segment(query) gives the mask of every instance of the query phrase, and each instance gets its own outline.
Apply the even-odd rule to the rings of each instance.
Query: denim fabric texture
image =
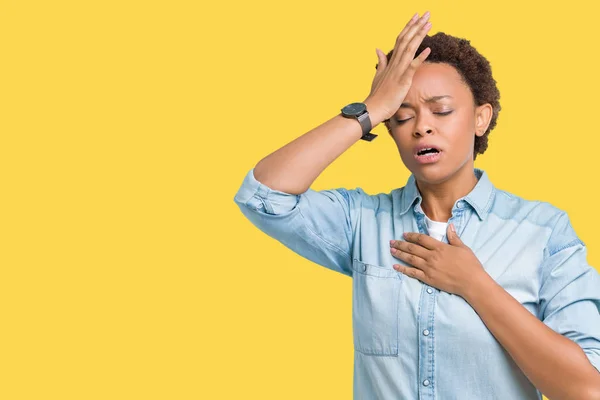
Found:
[[[246,175],[234,199],[244,216],[259,229],[301,256],[319,265],[352,278],[352,318],[354,353],[353,399],[437,399],[441,400],[542,399],[541,395],[487,328],[476,312],[462,297],[436,289],[393,269],[392,264],[408,265],[390,254],[389,239],[401,240],[404,232],[428,233],[420,195],[414,175],[410,175],[405,186],[386,193],[369,195],[360,188],[350,189],[341,188],[317,191],[310,189],[301,195],[289,194],[272,189],[257,181],[252,168]],[[449,223],[453,223],[461,240],[472,249],[488,274],[528,310],[552,329],[577,343],[583,350],[594,367],[600,370],[600,273],[587,263],[587,248],[575,233],[566,212],[546,202],[527,200],[495,187],[484,170],[474,168],[478,182],[471,192],[455,202]],[[448,244],[445,234],[441,241]]]

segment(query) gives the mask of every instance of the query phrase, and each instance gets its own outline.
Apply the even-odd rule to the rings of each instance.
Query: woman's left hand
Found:
[[[446,292],[456,294],[464,298],[467,291],[477,284],[485,271],[481,263],[471,249],[463,243],[455,232],[452,224],[448,224],[447,233],[449,245],[427,235],[414,232],[404,233],[405,241],[390,241],[390,250],[393,256],[415,267],[412,268],[397,264],[393,265],[395,269],[407,275]]]

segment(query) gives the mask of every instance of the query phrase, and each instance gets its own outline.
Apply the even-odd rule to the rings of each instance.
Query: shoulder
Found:
[[[572,225],[569,217],[567,211],[547,201],[527,199],[504,190],[496,189],[496,193],[492,213],[501,218],[505,219],[509,219],[521,224],[532,224],[542,229],[546,234],[548,238],[546,248],[549,254],[551,255],[565,248],[578,244],[585,245],[578,237]]]
[[[394,201],[402,188],[393,190],[389,192],[368,192],[361,187],[357,187],[353,188],[340,188],[332,189],[347,199],[351,205],[358,205],[358,206],[372,209],[387,208],[391,208]]]
[[[525,221],[539,226],[551,228],[555,224],[557,219],[566,212],[548,201],[528,199],[505,190],[499,189],[495,189],[495,197],[491,212],[497,216],[504,219],[511,219],[519,222]]]

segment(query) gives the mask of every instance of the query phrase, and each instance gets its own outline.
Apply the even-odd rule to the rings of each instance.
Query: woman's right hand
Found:
[[[415,53],[431,26],[428,11],[420,18],[415,18],[410,20],[398,36],[392,55],[388,64],[386,55],[382,51],[377,51],[379,61],[370,94],[364,102],[368,105],[368,110],[370,114],[379,116],[382,120],[377,123],[387,120],[395,114],[404,100],[411,85],[414,74],[417,69],[424,61],[432,50],[428,47],[421,52],[418,57],[414,58]]]

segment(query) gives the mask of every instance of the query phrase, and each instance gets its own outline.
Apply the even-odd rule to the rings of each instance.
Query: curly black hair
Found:
[[[485,133],[481,136],[475,136],[474,151],[474,161],[478,154],[483,154],[488,146],[488,137],[491,130],[496,126],[498,114],[501,109],[499,101],[500,94],[493,77],[489,61],[483,56],[471,45],[469,40],[452,36],[440,31],[434,35],[424,37],[415,54],[414,59],[429,46],[431,52],[424,61],[430,63],[446,63],[455,67],[465,83],[470,87],[476,107],[489,102],[493,110],[491,121]],[[390,61],[393,51],[392,49],[387,55],[387,61]]]

